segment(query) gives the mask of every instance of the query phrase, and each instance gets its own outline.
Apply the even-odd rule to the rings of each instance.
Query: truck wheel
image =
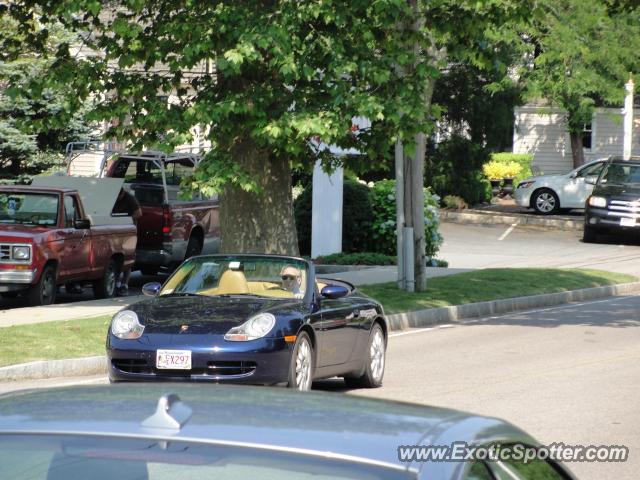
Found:
[[[119,272],[116,262],[112,259],[107,266],[104,271],[102,278],[93,282],[93,287],[94,297],[99,299],[106,298],[110,298],[114,296],[116,283]]]
[[[55,269],[52,265],[48,265],[44,269],[37,284],[30,287],[27,294],[29,305],[34,306],[47,305],[52,304],[55,300],[57,290],[56,281],[56,274]]]
[[[192,235],[189,239],[185,254],[185,260],[191,257],[196,256],[200,254],[202,250],[202,242],[199,237]]]
[[[584,225],[583,236],[583,242],[586,243],[596,243],[597,241],[597,234],[596,230],[592,227]]]

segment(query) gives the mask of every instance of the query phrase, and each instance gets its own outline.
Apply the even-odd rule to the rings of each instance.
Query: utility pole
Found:
[[[624,127],[623,152],[623,160],[629,160],[632,153],[632,137],[634,113],[633,105],[634,95],[634,83],[632,78],[625,85],[626,92],[624,112],[624,121],[623,119]]]

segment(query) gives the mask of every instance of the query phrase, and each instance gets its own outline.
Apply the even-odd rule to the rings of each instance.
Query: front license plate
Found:
[[[156,366],[158,369],[189,370],[191,369],[191,351],[187,350],[157,350],[156,361]]]
[[[632,227],[636,225],[636,220],[637,219],[624,217],[620,219],[620,224],[621,226],[625,226]]]

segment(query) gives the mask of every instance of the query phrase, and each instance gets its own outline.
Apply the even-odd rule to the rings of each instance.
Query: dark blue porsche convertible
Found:
[[[110,381],[177,380],[271,384],[284,384],[300,390],[309,390],[314,379],[342,376],[349,387],[378,387],[383,381],[388,329],[381,304],[355,290],[354,286],[342,281],[316,277],[313,263],[300,258],[270,255],[211,255],[194,257],[184,262],[163,284],[151,283],[143,287],[144,294],[153,296],[115,314],[110,325],[107,341]]]

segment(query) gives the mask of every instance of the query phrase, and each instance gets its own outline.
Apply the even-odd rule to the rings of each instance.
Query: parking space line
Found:
[[[501,241],[505,239],[515,228],[518,224],[517,222],[515,223],[513,223],[498,239],[498,241]]]

